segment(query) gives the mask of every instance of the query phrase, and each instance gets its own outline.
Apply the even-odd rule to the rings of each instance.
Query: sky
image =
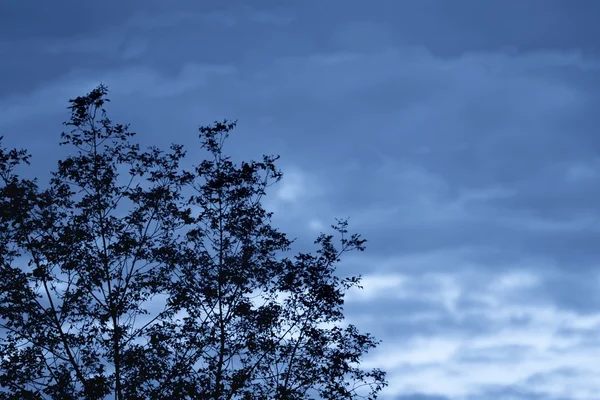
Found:
[[[600,2],[593,0],[398,0],[114,1],[4,1],[0,2],[0,134],[6,147],[27,147],[34,157],[30,173],[44,181],[66,149],[58,146],[68,99],[84,94],[102,82],[111,90],[110,116],[116,121],[130,124],[142,143],[166,147],[172,142],[186,144],[193,159],[198,127],[226,118],[240,121],[227,144],[230,152],[239,159],[257,159],[263,154],[280,154],[284,179],[266,199],[265,206],[276,212],[274,224],[298,239],[299,251],[339,217],[349,217],[350,229],[368,238],[367,252],[347,255],[340,266],[340,274],[362,274],[364,290],[349,292],[346,304],[347,319],[383,342],[364,359],[363,365],[387,370],[389,385],[380,395],[384,400],[448,400],[503,399],[596,400],[600,391],[600,262],[600,138],[598,134],[600,98]]]

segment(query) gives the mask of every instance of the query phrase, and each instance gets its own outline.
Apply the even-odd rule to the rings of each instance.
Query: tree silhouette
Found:
[[[360,334],[355,326],[343,324],[343,303],[346,290],[359,284],[359,277],[339,278],[334,270],[343,252],[364,249],[365,240],[347,231],[347,221],[341,220],[332,226],[334,234],[320,234],[315,253],[286,257],[293,242],[269,224],[271,215],[260,204],[267,188],[283,176],[274,165],[278,157],[264,156],[261,162],[242,162],[238,167],[223,153],[224,141],[236,124],[225,121],[200,129],[201,146],[209,157],[188,171],[179,165],[186,154],[181,145],[171,145],[169,152],[152,146],[142,151],[126,125],[114,124],[106,116],[107,89],[102,84],[87,95],[70,101],[71,117],[61,145],[71,145],[77,153],[61,161],[46,188],[41,189],[35,180],[20,178],[15,168],[30,161],[26,150],[0,148],[0,398],[5,399],[327,399],[374,398],[386,384],[384,371],[360,369],[361,357],[378,343],[368,334]]]

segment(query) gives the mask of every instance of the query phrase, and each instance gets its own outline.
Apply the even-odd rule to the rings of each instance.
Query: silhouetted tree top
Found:
[[[344,322],[343,308],[345,292],[359,285],[360,277],[339,278],[335,272],[343,252],[364,250],[365,240],[356,234],[349,234],[347,220],[338,220],[331,233],[318,235],[315,252],[288,256],[294,243],[270,224],[271,213],[265,211],[261,203],[267,187],[279,181],[283,175],[275,166],[278,157],[264,155],[262,160],[234,164],[224,152],[224,143],[236,123],[225,121],[199,128],[200,146],[209,156],[188,171],[180,165],[186,154],[183,146],[174,144],[166,151],[152,146],[142,151],[128,125],[113,123],[106,114],[107,88],[101,84],[87,95],[70,100],[71,117],[60,143],[73,149],[73,154],[59,162],[47,187],[41,189],[35,180],[22,179],[15,171],[17,166],[30,163],[27,151],[0,146],[0,399],[316,399],[374,398],[386,384],[384,371],[359,367],[363,356],[378,344],[373,337]]]

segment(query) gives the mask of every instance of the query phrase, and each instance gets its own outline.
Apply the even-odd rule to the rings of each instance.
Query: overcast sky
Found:
[[[0,131],[6,147],[26,147],[34,154],[33,173],[44,179],[66,149],[58,147],[68,99],[85,94],[102,81],[111,89],[111,118],[131,125],[143,143],[166,146],[173,141],[195,147],[198,127],[224,118],[240,120],[228,143],[236,158],[255,159],[264,154],[280,154],[284,179],[265,204],[277,211],[275,223],[307,244],[336,217],[350,217],[350,227],[369,240],[367,252],[345,258],[340,273],[363,273],[365,290],[349,294],[346,310],[349,320],[383,341],[378,350],[365,359],[364,365],[387,369],[390,385],[382,394],[383,399],[424,400],[490,399],[597,399],[600,392],[600,156],[600,24],[600,2],[593,0],[322,0],[34,1],[0,0]]]

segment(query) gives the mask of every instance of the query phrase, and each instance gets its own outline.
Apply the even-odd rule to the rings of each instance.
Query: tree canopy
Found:
[[[335,270],[344,252],[365,250],[365,240],[356,234],[349,234],[347,220],[337,220],[330,233],[321,233],[315,241],[316,251],[289,256],[293,242],[271,224],[271,215],[260,203],[268,187],[283,177],[275,164],[278,157],[264,155],[261,161],[233,163],[224,151],[224,143],[236,123],[225,121],[199,128],[200,147],[208,156],[191,169],[184,168],[185,147],[174,144],[167,150],[135,144],[128,125],[113,123],[106,114],[107,88],[101,85],[86,95],[70,100],[70,118],[60,144],[72,147],[72,155],[60,161],[47,186],[17,174],[18,166],[30,163],[28,151],[0,147],[0,399],[319,399],[375,398],[386,384],[384,371],[360,368],[362,357],[379,342],[344,321],[343,307],[346,291],[360,285],[360,276],[340,277]]]

